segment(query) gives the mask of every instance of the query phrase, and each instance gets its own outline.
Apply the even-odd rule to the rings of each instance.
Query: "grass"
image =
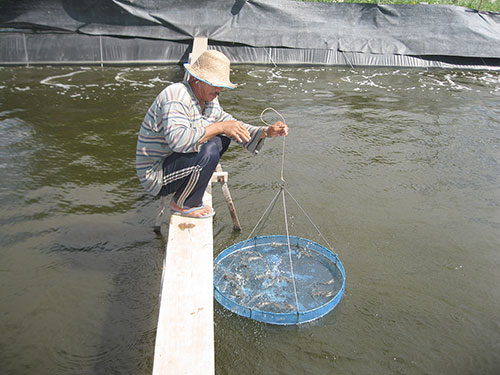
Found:
[[[413,5],[418,4],[427,4],[450,5],[465,7],[472,9],[483,11],[487,11],[500,12],[500,0],[427,0],[423,1],[413,0],[379,0],[379,4],[409,4]],[[320,2],[343,3],[377,3],[377,0],[302,0],[300,1]]]

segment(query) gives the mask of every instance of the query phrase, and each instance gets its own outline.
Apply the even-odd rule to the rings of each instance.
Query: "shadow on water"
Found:
[[[122,374],[127,373],[148,374],[152,373],[153,359],[158,311],[158,306],[163,258],[164,241],[157,239],[158,249],[151,248],[151,241],[133,248],[134,255],[130,256],[124,264],[118,267],[113,278],[114,289],[108,294],[109,304],[101,333],[101,342],[96,349],[100,356],[94,359],[94,374]]]

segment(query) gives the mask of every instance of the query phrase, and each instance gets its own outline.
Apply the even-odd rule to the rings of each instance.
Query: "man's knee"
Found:
[[[221,138],[215,137],[203,144],[199,151],[200,157],[202,161],[202,164],[206,165],[214,163],[217,164],[222,154],[225,150],[223,148],[223,144]]]
[[[218,136],[221,140],[222,145],[222,149],[220,153],[221,155],[222,156],[228,148],[231,142],[231,139],[225,136]]]

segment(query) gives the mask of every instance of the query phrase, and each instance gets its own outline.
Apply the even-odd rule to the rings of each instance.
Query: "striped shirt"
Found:
[[[156,195],[160,192],[163,182],[163,162],[166,158],[174,153],[187,153],[198,152],[200,148],[199,140],[205,135],[207,125],[217,122],[236,120],[229,114],[224,112],[217,99],[206,103],[204,113],[201,112],[201,107],[188,82],[184,81],[167,86],[156,98],[144,117],[139,133],[136,151],[136,164],[137,174],[141,184],[148,193]],[[243,123],[244,127],[249,131],[251,138],[249,142],[237,142],[252,153],[258,153],[264,141],[259,138],[264,127],[258,127]]]

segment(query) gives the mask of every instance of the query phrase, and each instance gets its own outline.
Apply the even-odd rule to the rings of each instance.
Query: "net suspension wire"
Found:
[[[286,183],[284,176],[285,153],[286,147],[286,137],[283,135],[280,178],[280,188],[271,201],[245,241],[243,242],[247,242],[249,241],[260,232],[265,225],[281,194],[283,205],[283,209],[288,251],[288,257],[290,265],[290,269],[295,301],[295,305],[297,316],[299,313],[299,304],[295,278],[295,274],[293,265],[288,220],[286,205],[285,192],[288,194],[297,205],[309,221],[332,252],[334,252],[331,246],[311,218],[289,191],[285,187]],[[273,126],[267,123],[263,118],[264,113],[270,110],[276,113],[284,123],[286,123],[284,117],[272,107],[268,107],[263,110],[260,116],[261,121],[268,126]],[[235,257],[229,264],[229,269],[236,259]],[[223,276],[222,274],[216,284],[220,282]]]
[[[284,170],[285,156],[286,142],[286,138],[287,137],[283,136],[282,148],[281,165],[280,178],[281,182],[281,186],[278,194],[281,193],[283,204],[284,219],[286,232],[288,250],[288,254],[290,265],[291,278],[294,292],[295,302],[297,314],[299,313],[299,305],[296,286],[295,276],[292,258],[292,254],[291,250],[289,228],[288,223],[288,219],[286,207],[285,190]],[[268,126],[272,126],[265,121],[263,117],[265,112],[270,110],[273,111],[281,118],[282,122],[286,124],[284,117],[277,111],[271,107],[266,107],[261,113],[260,118],[263,123]]]

